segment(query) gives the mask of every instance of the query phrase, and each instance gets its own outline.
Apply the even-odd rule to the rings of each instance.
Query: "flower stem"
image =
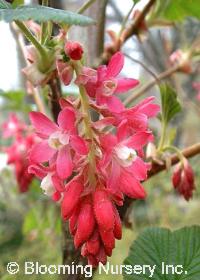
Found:
[[[184,161],[184,157],[182,153],[177,147],[173,146],[169,145],[171,146],[167,146],[163,147],[163,151],[171,150],[172,151],[176,153],[181,163],[185,162]]]
[[[84,4],[83,5],[77,12],[77,13],[81,14],[89,8],[96,0],[90,0],[88,1]]]
[[[16,24],[26,37],[36,48],[40,54],[42,56],[46,56],[47,54],[44,48],[43,47],[32,34],[26,26],[25,24],[17,20],[18,21],[15,21]]]
[[[85,89],[84,86],[80,85],[79,87],[81,104],[85,129],[85,135],[90,141],[90,148],[88,156],[89,164],[89,178],[91,186],[93,186],[94,187],[96,183],[96,180],[94,171],[96,166],[95,153],[95,141],[92,128],[91,127],[91,123],[92,123],[91,119],[90,112],[89,113],[90,107],[88,97]],[[79,76],[81,66],[75,63],[73,65],[77,76],[78,74]]]
[[[166,134],[167,126],[165,122],[163,120],[162,122],[162,129],[160,141],[158,147],[158,152],[161,152],[163,148],[166,138]]]

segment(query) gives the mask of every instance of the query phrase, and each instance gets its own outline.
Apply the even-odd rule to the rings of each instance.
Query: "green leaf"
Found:
[[[12,4],[12,7],[15,8],[18,6],[23,5],[24,5],[24,0],[14,0]]]
[[[162,108],[162,112],[161,117],[162,121],[166,124],[168,124],[175,115],[181,111],[181,106],[178,100],[177,99],[177,95],[173,88],[168,85],[169,84],[164,84],[160,85],[160,91]]]
[[[185,19],[185,17],[190,17],[188,16],[195,17],[199,19],[200,19],[200,4],[199,0],[161,0],[157,1],[157,6],[155,14],[156,17],[174,21],[181,21]]]
[[[126,268],[124,271],[124,280],[145,280],[149,279],[158,280],[200,280],[200,226],[194,226],[192,227],[186,227],[176,231],[172,232],[168,229],[160,228],[148,228],[136,239],[130,249],[129,256],[125,259],[124,264],[133,266],[138,265],[142,266],[145,265],[156,266],[152,277],[150,278],[150,273],[148,268],[145,273],[128,275]],[[182,265],[182,274],[172,273],[172,268],[167,275],[165,270],[162,271],[162,261],[167,265],[174,265],[172,266]],[[177,267],[177,271],[181,273],[181,267]]]
[[[56,23],[63,23],[71,25],[77,25],[86,26],[92,24],[94,24],[94,20],[88,17],[81,15],[68,11],[56,9],[44,6],[36,5],[32,5],[28,6],[20,6],[15,9],[0,9],[0,20],[3,20],[7,22],[11,22],[17,20],[22,21],[26,21],[31,19],[39,22],[52,21]]]
[[[11,5],[7,2],[4,0],[0,0],[0,9],[6,9],[11,8]]]

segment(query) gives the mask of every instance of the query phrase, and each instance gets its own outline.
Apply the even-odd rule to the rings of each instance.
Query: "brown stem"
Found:
[[[188,147],[183,150],[182,151],[183,156],[187,158],[190,158],[198,154],[200,154],[200,143],[198,143],[193,145],[189,147]],[[153,176],[166,169],[166,163],[162,162],[164,163],[162,165],[155,163],[154,162],[150,171],[149,170],[148,178],[152,177]],[[177,154],[173,154],[170,158],[171,165],[174,165],[178,163],[180,159]]]
[[[144,20],[146,16],[149,12],[152,6],[155,4],[156,0],[149,0],[149,1],[138,16],[137,16],[132,24],[124,30],[124,31],[118,39],[118,40],[113,42],[112,45],[109,46],[109,48],[105,48],[105,50],[102,56],[103,60],[103,63],[107,64],[111,56],[116,52],[120,50],[122,46],[128,39],[134,35],[138,35],[141,24]]]
[[[54,120],[57,121],[57,118],[59,113],[61,109],[59,104],[59,100],[61,97],[62,96],[61,91],[61,87],[60,82],[58,78],[52,77],[54,78],[50,79],[48,83],[51,90],[50,99],[51,106],[51,110],[53,115]]]
[[[139,92],[134,93],[127,98],[124,102],[125,106],[129,105],[134,101],[144,94],[147,91],[151,89],[154,85],[159,83],[160,82],[164,79],[170,76],[174,73],[178,71],[180,67],[180,65],[178,64],[170,68],[164,72],[157,76],[157,79],[151,81],[141,87],[138,91]]]
[[[156,1],[157,0],[149,0],[149,1],[144,8],[140,14],[139,13],[135,20],[133,24],[128,28],[127,27],[125,34],[124,32],[123,42],[124,42],[129,39],[132,35],[137,35],[138,33],[139,28],[142,22],[143,21],[150,10],[152,6],[153,6]]]

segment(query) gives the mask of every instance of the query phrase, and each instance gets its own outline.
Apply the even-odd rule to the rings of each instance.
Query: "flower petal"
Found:
[[[117,113],[121,112],[125,109],[123,104],[116,96],[112,96],[108,98],[107,99],[107,105],[111,112],[115,112]]]
[[[73,149],[78,153],[82,155],[86,155],[88,153],[88,149],[85,141],[79,136],[74,135],[70,137],[70,142]]]
[[[69,148],[63,147],[63,148],[59,150],[57,159],[56,163],[56,167],[58,176],[62,179],[66,179],[67,178],[72,174],[73,166],[72,160],[71,158],[71,154]]]
[[[122,93],[126,92],[135,87],[139,84],[139,81],[135,79],[128,78],[124,78],[122,79],[118,79],[117,86],[115,90],[115,93]]]
[[[58,118],[58,123],[59,127],[60,127],[65,130],[70,131],[74,130],[75,120],[76,120],[75,113],[74,111],[68,108],[65,108],[59,113]]]
[[[56,151],[53,149],[48,145],[48,141],[44,140],[46,141],[43,141],[34,145],[30,152],[30,162],[37,163],[47,162],[48,161],[52,158]]]
[[[136,180],[133,176],[133,175],[128,172],[125,171],[121,173],[121,177],[120,179],[119,186],[122,192],[126,195],[132,198],[140,199],[144,199],[146,197],[146,193],[143,187],[138,180]]]
[[[124,56],[121,52],[117,52],[117,53],[113,55],[108,65],[107,70],[107,77],[116,77],[121,71],[123,67],[124,63]]]
[[[47,117],[43,114],[39,112],[32,112],[29,114],[32,125],[34,126],[38,134],[39,132],[40,136],[46,136],[46,137],[53,133],[54,132],[58,129],[57,125],[54,123]]]
[[[152,141],[152,137],[153,137],[151,132],[138,132],[136,133],[132,136],[127,139],[127,141],[125,141],[125,144],[129,147],[137,150],[140,149],[144,146],[149,142]]]
[[[141,159],[138,156],[134,161],[132,165],[132,166],[129,167],[129,169],[136,179],[142,181],[146,179],[147,177],[147,173],[148,167],[146,163]]]

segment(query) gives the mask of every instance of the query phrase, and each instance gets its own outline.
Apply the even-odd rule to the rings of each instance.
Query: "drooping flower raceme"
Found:
[[[31,148],[37,141],[35,135],[28,131],[28,127],[26,124],[19,120],[15,114],[11,114],[8,120],[2,126],[2,134],[3,138],[12,138],[12,144],[7,147],[3,147],[3,149],[7,154],[8,157],[7,162],[9,165],[13,165],[14,167],[16,179],[19,187],[19,191],[22,193],[28,191],[30,185],[32,181],[34,176],[28,172],[29,161],[28,160],[28,153]]]
[[[58,116],[57,123],[53,122],[43,114],[35,112],[30,113],[31,121],[41,141],[34,146],[30,153],[31,165],[28,170],[42,179],[41,187],[45,193],[57,201],[61,200],[61,208],[62,218],[69,221],[69,229],[74,238],[74,244],[76,248],[81,248],[81,254],[87,258],[90,265],[97,266],[99,262],[106,264],[107,256],[111,256],[115,243],[115,239],[121,239],[122,233],[121,222],[117,207],[123,205],[124,195],[137,199],[145,199],[146,193],[141,183],[146,179],[149,166],[144,160],[143,148],[154,139],[148,125],[148,119],[155,116],[159,110],[159,106],[153,103],[153,97],[149,97],[134,107],[126,109],[118,97],[118,93],[123,93],[136,86],[139,82],[134,79],[121,78],[117,75],[121,72],[124,62],[124,55],[119,52],[113,56],[108,66],[100,66],[97,70],[83,67],[79,60],[83,52],[76,53],[76,57],[72,56],[74,45],[80,52],[79,45],[71,43],[67,45],[72,53],[67,62],[76,74],[76,83],[79,87],[80,93],[80,101],[76,102],[66,99],[60,99],[61,110]],[[90,115],[90,109],[95,110],[100,119],[93,122]],[[69,81],[68,77],[69,71],[65,76],[63,71],[62,81],[67,85]]]

